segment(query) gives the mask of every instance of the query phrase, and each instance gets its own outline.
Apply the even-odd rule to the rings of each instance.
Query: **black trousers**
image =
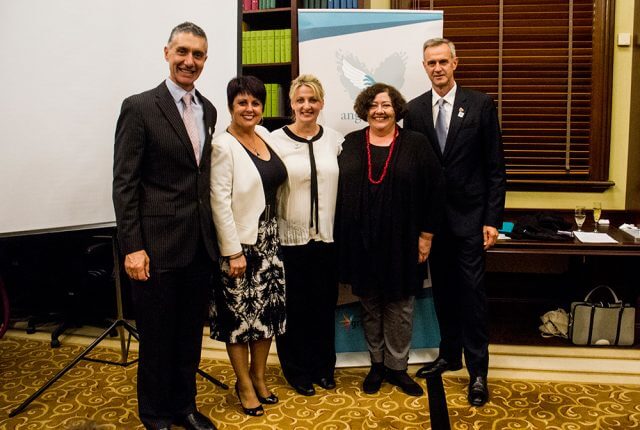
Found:
[[[285,271],[287,328],[285,333],[276,337],[277,350],[284,376],[291,385],[310,382],[323,377],[333,377],[336,359],[335,346],[335,310],[338,294],[335,246],[329,243],[312,241],[306,245],[296,246],[282,246]]]
[[[449,361],[460,361],[463,353],[470,376],[487,376],[489,355],[488,350],[489,341],[487,300],[484,277],[485,269],[485,253],[483,249],[483,237],[481,232],[474,236],[458,237],[445,230],[434,237],[433,247],[430,257],[434,303],[440,329],[441,338],[439,355]]]
[[[132,281],[132,291],[136,317],[137,328],[140,338],[137,389],[140,420],[146,425],[154,427],[169,426],[174,418],[196,411],[195,401],[196,389],[195,376],[200,362],[203,331],[208,307],[213,265],[203,245],[192,263],[181,269],[152,272],[148,281],[142,282]]]

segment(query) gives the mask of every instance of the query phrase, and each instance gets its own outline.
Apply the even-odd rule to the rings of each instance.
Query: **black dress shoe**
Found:
[[[462,361],[448,361],[442,357],[438,357],[435,361],[427,364],[421,368],[417,371],[416,376],[421,378],[425,378],[441,374],[446,371],[454,371],[462,369]]]
[[[217,430],[216,426],[211,422],[211,420],[199,412],[195,411],[187,415],[176,421],[176,425],[177,424],[183,427],[188,430]]]
[[[469,404],[473,406],[479,407],[484,405],[488,401],[489,393],[487,383],[487,378],[483,376],[478,376],[476,377],[471,377],[469,385],[468,400]]]
[[[327,390],[334,389],[336,386],[335,380],[331,377],[322,377],[314,381],[314,382],[322,388]]]
[[[385,376],[385,366],[381,363],[372,363],[370,370],[363,382],[363,391],[367,394],[373,394],[377,393],[380,389]]]
[[[300,394],[306,396],[312,396],[316,393],[314,388],[312,384],[308,382],[300,382],[302,383],[291,384],[295,391]]]
[[[418,384],[408,375],[406,370],[397,370],[387,369],[385,379],[390,383],[398,387],[406,394],[412,396],[420,396],[424,394],[422,387]]]

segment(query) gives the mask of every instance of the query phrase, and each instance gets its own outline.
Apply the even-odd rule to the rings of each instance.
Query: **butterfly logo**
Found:
[[[404,52],[397,52],[392,54],[385,59],[371,72],[369,68],[358,59],[354,54],[341,51],[336,51],[337,68],[341,83],[353,100],[362,90],[378,82],[383,82],[399,89],[404,85],[407,60],[407,54]]]

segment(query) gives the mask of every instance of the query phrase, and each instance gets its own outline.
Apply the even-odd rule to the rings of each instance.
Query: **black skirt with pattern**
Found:
[[[240,278],[228,277],[228,260],[224,258],[220,259],[222,278],[221,286],[214,289],[210,310],[211,338],[228,343],[242,343],[269,338],[284,333],[286,324],[285,301],[285,281],[276,218],[260,222],[256,245],[241,245],[247,262],[247,267],[244,276]]]

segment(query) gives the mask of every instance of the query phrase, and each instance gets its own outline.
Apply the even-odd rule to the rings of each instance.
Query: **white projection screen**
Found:
[[[111,190],[114,131],[122,100],[128,96],[155,87],[168,76],[168,67],[162,53],[172,27],[184,21],[191,21],[201,26],[207,34],[209,42],[208,60],[196,86],[218,108],[219,118],[216,132],[224,130],[229,120],[226,104],[226,83],[238,72],[238,2],[226,0],[184,0],[179,2],[160,0],[1,0],[0,5],[0,36],[6,47],[0,69],[1,94],[0,137],[0,236],[109,226],[114,224]]]

